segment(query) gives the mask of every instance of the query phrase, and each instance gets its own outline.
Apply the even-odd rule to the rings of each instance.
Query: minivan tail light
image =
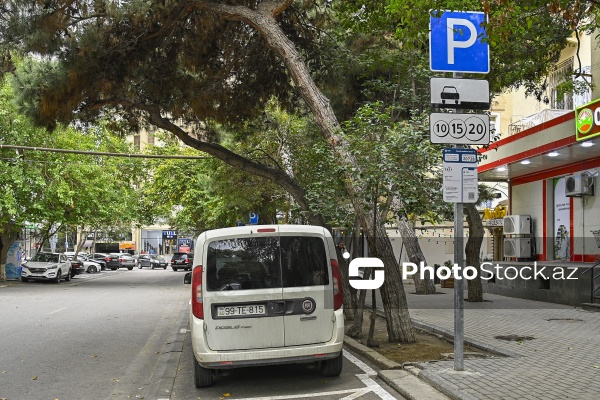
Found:
[[[339,265],[336,259],[331,259],[330,262],[332,271],[333,283],[334,306],[334,310],[337,310],[341,308],[343,304],[343,298],[341,280],[341,276],[340,272]]]
[[[194,316],[199,319],[204,319],[203,308],[202,285],[202,266],[200,265],[194,268],[192,274],[192,312]]]

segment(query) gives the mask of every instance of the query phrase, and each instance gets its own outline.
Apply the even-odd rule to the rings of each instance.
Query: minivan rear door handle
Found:
[[[284,301],[275,301],[277,302],[272,302],[272,305],[273,315],[283,315],[285,311],[286,307],[285,308],[286,302]]]

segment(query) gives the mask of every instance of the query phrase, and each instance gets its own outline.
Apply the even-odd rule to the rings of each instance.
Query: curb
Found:
[[[183,349],[185,337],[188,331],[187,327],[189,316],[189,308],[185,305],[180,312],[177,322],[175,323],[173,332],[167,341],[160,357],[158,365],[153,375],[152,382],[149,386],[144,397],[146,399],[168,400],[171,396]]]
[[[344,344],[352,350],[360,354],[367,359],[377,365],[379,369],[386,370],[402,370],[402,365],[387,358],[376,351],[362,344],[349,336],[344,336]]]
[[[435,372],[419,367],[425,363],[415,363],[409,362],[400,364],[387,358],[376,351],[360,343],[349,336],[345,336],[344,345],[374,363],[379,368],[378,377],[404,397],[411,400],[441,400],[445,399],[460,400],[477,400],[477,398],[450,385],[446,380],[439,376],[439,371]],[[464,337],[464,343],[476,348],[501,356],[519,358],[523,355],[471,338]],[[416,328],[441,335],[451,340],[455,339],[452,331],[429,323],[411,318],[413,324]],[[468,373],[468,371],[462,372],[449,371],[449,373]],[[383,316],[382,312],[378,310],[377,314]]]
[[[420,379],[419,374],[412,371],[413,367],[409,367],[405,370],[402,369],[402,365],[387,358],[377,352],[346,335],[344,341],[344,346],[367,359],[379,367],[378,377],[397,392],[401,394],[404,398],[411,400],[448,400],[443,390],[425,381]]]

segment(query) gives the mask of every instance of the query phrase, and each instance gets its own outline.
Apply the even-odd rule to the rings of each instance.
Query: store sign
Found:
[[[165,239],[176,239],[177,237],[177,232],[174,230],[163,230],[162,233],[162,238]]]
[[[575,109],[576,135],[576,141],[582,141],[600,135],[600,99],[597,100],[582,106]]]

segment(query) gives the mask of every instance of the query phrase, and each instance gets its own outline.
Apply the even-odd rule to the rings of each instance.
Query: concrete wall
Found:
[[[540,262],[538,266],[538,272],[545,265],[544,275],[551,279],[545,280],[539,278],[535,279],[532,271],[524,270],[522,274],[526,279],[519,278],[514,280],[498,279],[506,274],[511,277],[515,275],[514,268],[521,270],[525,265],[517,265],[511,266],[507,262],[499,266],[499,273],[495,280],[488,281],[483,280],[484,292],[539,301],[576,306],[591,302],[591,272],[583,273],[590,267],[576,267],[572,279],[561,279],[561,277],[569,277],[573,270],[566,267],[547,265]],[[533,263],[527,265],[533,268]]]
[[[452,234],[453,230],[449,228],[432,228],[425,232],[417,229],[417,236],[421,236],[418,240],[428,265],[432,266],[436,264],[443,265],[445,261],[449,260],[454,261],[454,238]],[[393,229],[389,229],[388,233],[397,259],[399,259],[401,250],[403,255],[399,262],[408,262],[408,258],[406,254],[406,250],[402,246],[402,240],[399,234]],[[480,254],[481,258],[491,256],[492,250],[491,238],[486,236],[483,241]],[[465,228],[465,235],[469,230]],[[467,237],[465,237],[464,244],[466,244]]]

